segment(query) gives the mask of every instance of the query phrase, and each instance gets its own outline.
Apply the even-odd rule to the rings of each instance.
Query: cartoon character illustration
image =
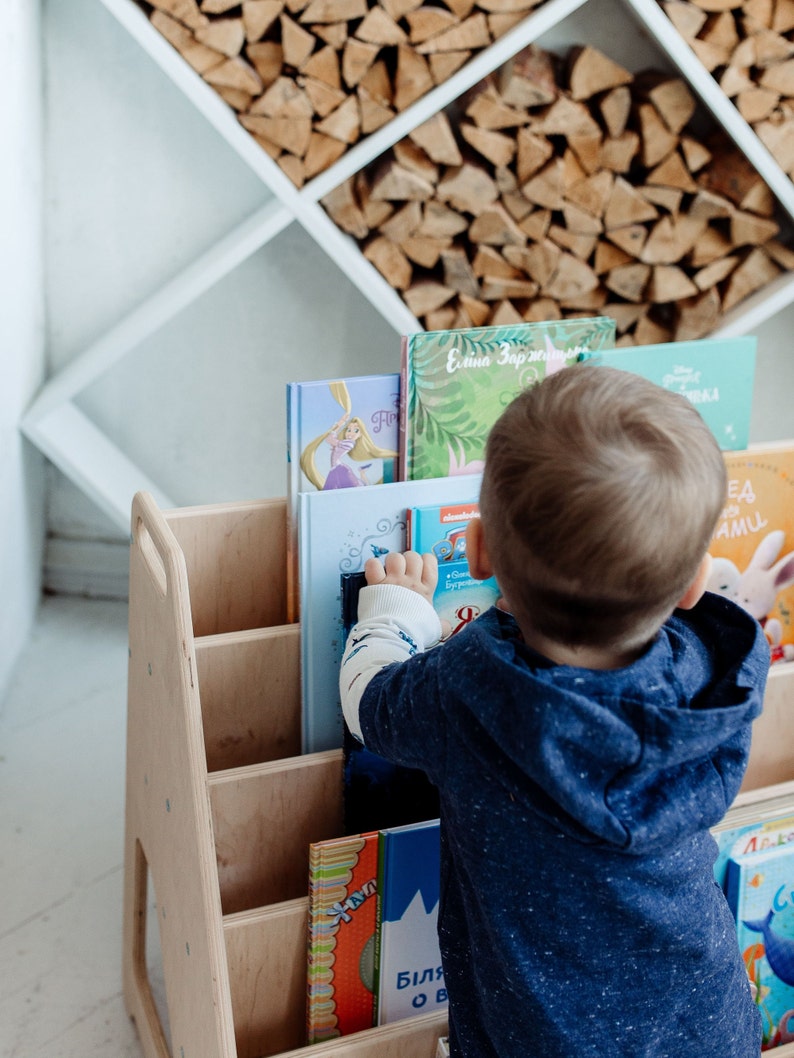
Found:
[[[762,624],[772,651],[772,661],[794,659],[794,644],[782,644],[783,629],[780,620],[769,615],[780,592],[794,583],[794,551],[778,559],[785,537],[783,530],[773,530],[761,540],[746,569],[742,573],[731,560],[715,556],[708,584],[710,590],[735,601]]]
[[[766,958],[772,971],[785,985],[794,986],[794,940],[780,935],[772,931],[772,922],[776,913],[770,909],[764,919],[752,920],[743,920],[744,926],[752,931],[760,933],[763,937]]]
[[[334,399],[342,408],[343,414],[331,427],[312,440],[304,449],[300,457],[300,466],[306,477],[317,490],[325,490],[365,486],[369,484],[366,473],[374,459],[394,459],[398,452],[377,446],[371,438],[363,421],[351,414],[351,401],[347,385],[341,380],[328,385]],[[331,465],[328,474],[324,476],[316,465],[315,457],[318,450],[323,443],[331,447]],[[358,466],[351,465],[352,459]]]

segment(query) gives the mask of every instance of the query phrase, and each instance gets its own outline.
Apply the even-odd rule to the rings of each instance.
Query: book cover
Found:
[[[726,897],[736,919],[737,939],[750,979],[756,987],[756,998],[763,1020],[763,1051],[794,1040],[794,843],[766,851],[754,852],[729,860],[726,875]]]
[[[754,446],[740,452],[724,452],[729,481],[725,507],[717,524],[709,550],[715,560],[708,585],[709,589],[734,600],[762,623],[769,643],[773,663],[794,658],[794,440]]]
[[[725,889],[725,879],[729,860],[755,852],[763,852],[794,842],[794,783],[783,783],[749,793],[740,793],[720,823],[711,830],[717,843],[718,851],[714,866],[714,877],[720,887]]]
[[[437,923],[440,888],[440,827],[438,819],[407,827],[382,829],[380,833],[378,884],[378,924],[376,950],[376,987],[378,1024],[385,1024],[416,1014],[444,1008],[447,1002],[437,934]]]
[[[555,371],[575,362],[581,353],[615,346],[615,322],[606,316],[454,330],[424,332],[403,336],[401,344],[400,472],[403,479],[416,480],[481,471],[487,434],[505,406],[523,389]]]
[[[682,394],[696,407],[724,450],[740,450],[748,447],[756,357],[757,338],[744,336],[733,338],[716,338],[620,348],[582,354],[582,358],[635,373],[669,390]]]
[[[309,889],[307,999],[307,1042],[311,1044],[373,1027],[376,1017],[374,983],[377,912],[378,831],[310,844],[309,852]]]
[[[288,620],[298,619],[297,559],[296,552],[297,497],[300,492],[339,489],[350,489],[397,480],[400,374],[394,373],[331,380],[296,382],[287,384],[287,498],[289,555],[288,560]]]
[[[449,634],[454,634],[498,601],[499,591],[495,578],[479,581],[470,575],[466,553],[466,529],[472,518],[479,517],[479,508],[476,500],[462,504],[437,504],[407,509],[408,546],[421,553],[433,553],[438,560],[439,578],[433,603]]]
[[[439,814],[438,792],[422,771],[395,764],[370,751],[353,736],[345,724],[344,733],[343,800],[345,827],[350,832],[400,826],[436,818]],[[365,584],[365,574],[361,572],[341,574],[341,594],[343,635],[345,642],[350,630],[357,621],[359,592]]]
[[[448,503],[464,502],[479,493],[480,478],[477,474],[444,479],[384,484],[361,489],[308,492],[299,494],[299,570],[301,613],[302,739],[304,753],[343,747],[343,728],[338,683],[340,663],[344,645],[340,593],[341,573],[361,571],[367,558],[406,548],[405,512],[408,507],[426,505],[433,501]]]

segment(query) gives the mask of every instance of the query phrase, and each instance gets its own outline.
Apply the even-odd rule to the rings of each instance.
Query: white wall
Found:
[[[20,436],[17,423],[43,377],[44,356],[42,281],[41,181],[41,61],[39,5],[29,0],[5,0],[0,27],[0,67],[3,71],[3,99],[0,108],[0,292],[0,532],[0,699],[18,653],[28,634],[39,601],[44,520],[44,477],[42,460]]]
[[[97,0],[45,0],[45,57],[47,73],[47,280],[51,367],[64,367],[103,332],[269,198],[259,180]],[[77,400],[79,407],[180,505],[284,494],[284,385],[287,380],[396,370],[399,340],[393,330],[298,226],[294,224],[94,383]],[[124,535],[58,472],[51,473],[49,583],[68,584],[68,566],[87,562],[125,567]],[[794,307],[759,329],[760,361],[753,419],[754,440],[794,436],[791,397],[794,374],[789,335],[794,332]],[[623,17],[609,22],[626,36],[625,48],[636,47],[634,25]],[[597,11],[587,7],[582,11],[583,39],[590,39]]]

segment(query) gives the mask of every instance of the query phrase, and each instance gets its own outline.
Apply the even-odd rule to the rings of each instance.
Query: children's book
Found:
[[[440,890],[440,836],[439,821],[435,820],[411,826],[381,830],[379,846],[378,897],[379,910],[376,949],[376,983],[378,1024],[385,1024],[419,1013],[425,1013],[446,1007],[447,1002],[437,934],[437,921]]]
[[[471,576],[466,555],[466,530],[470,521],[480,515],[477,501],[460,504],[437,504],[407,509],[408,546],[421,553],[433,553],[438,561],[439,579],[433,603],[445,628],[451,635],[460,630],[495,603],[499,597],[499,589],[494,577],[481,582]]]
[[[757,343],[756,337],[743,336],[734,338],[718,338],[619,348],[583,354],[582,358],[637,374],[667,389],[682,394],[696,407],[724,450],[744,449],[748,446]]]
[[[287,385],[287,456],[288,460],[287,503],[289,525],[288,598],[288,620],[298,620],[298,609],[296,540],[297,497],[300,492],[339,489],[358,489],[365,486],[396,480],[399,430],[399,373],[318,381],[294,382]]]
[[[523,389],[538,382],[547,375],[575,362],[581,353],[614,347],[616,323],[606,316],[465,329],[424,332],[403,336],[401,344],[400,473],[407,480],[443,477],[481,471],[488,432],[506,405]]]
[[[343,793],[345,828],[350,832],[405,825],[437,818],[439,814],[438,792],[422,771],[395,764],[369,750],[353,736],[345,724],[344,731],[344,766]],[[345,641],[350,630],[357,621],[359,592],[365,583],[365,574],[361,572],[343,574],[341,578],[341,595],[343,634]]]
[[[769,643],[773,662],[794,658],[794,440],[754,446],[740,452],[724,452],[729,481],[725,507],[717,524],[709,549],[714,561],[708,588],[736,601],[763,625]]]
[[[301,615],[302,731],[303,752],[311,752],[342,747],[343,729],[338,683],[340,663],[344,645],[340,592],[341,573],[361,571],[367,558],[406,548],[405,511],[410,506],[420,506],[435,502],[461,503],[479,495],[480,478],[475,474],[441,480],[384,484],[361,489],[308,492],[299,494],[299,568]]]
[[[718,853],[714,867],[715,880],[724,889],[728,860],[754,852],[766,851],[794,841],[794,781],[778,784],[764,789],[740,793],[723,819],[712,831],[718,846]]]
[[[309,894],[307,996],[307,1043],[312,1044],[372,1027],[376,1016],[374,982],[377,909],[378,835],[376,831],[312,844],[309,849]]]
[[[765,851],[752,852],[729,859],[726,874],[726,897],[736,919],[737,938],[750,980],[756,987],[756,1001],[763,1019],[762,1049],[769,1049],[794,1039],[794,844],[785,844]]]

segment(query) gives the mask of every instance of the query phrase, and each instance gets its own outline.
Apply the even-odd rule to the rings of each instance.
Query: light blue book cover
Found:
[[[299,494],[298,522],[298,542],[301,625],[302,733],[304,753],[342,747],[343,729],[338,683],[340,663],[344,645],[341,598],[341,574],[360,571],[369,557],[381,557],[389,550],[406,550],[406,512],[409,507],[427,505],[432,502],[461,503],[479,495],[480,475],[462,475],[443,479],[385,484],[360,489],[307,492]]]
[[[682,394],[695,406],[711,429],[723,450],[741,450],[748,446],[755,369],[757,341],[755,337],[744,336],[735,338],[717,338],[639,346],[629,346],[583,354],[581,358],[638,374],[665,388]]]
[[[403,827],[381,830],[378,881],[378,925],[376,935],[376,962],[375,981],[378,1023],[382,1025],[404,1018],[445,1008],[447,1001],[437,933],[437,924],[440,889],[440,829],[438,820]]]
[[[288,383],[286,393],[287,451],[288,468],[287,489],[288,545],[288,620],[298,620],[297,555],[297,497],[302,492],[340,489],[350,490],[397,480],[398,472],[400,378],[397,373]]]
[[[767,851],[753,852],[729,860],[726,875],[726,896],[735,916],[738,942],[750,979],[757,987],[756,1001],[763,1019],[763,1050],[791,1040],[794,1033],[794,844],[786,844]]]

